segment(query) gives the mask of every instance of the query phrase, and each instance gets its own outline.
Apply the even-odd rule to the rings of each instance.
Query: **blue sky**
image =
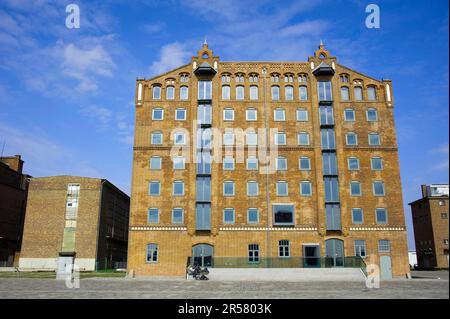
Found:
[[[395,110],[407,226],[411,230],[409,202],[420,197],[420,183],[448,183],[449,155],[448,126],[449,38],[448,1],[360,1],[322,0],[274,1],[270,0],[246,1],[233,0],[206,1],[202,0],[106,1],[22,1],[2,0],[0,4],[0,147],[5,143],[4,155],[22,154],[25,161],[25,171],[34,176],[69,174],[107,178],[128,193],[130,189],[134,111],[134,82],[136,77],[149,77],[188,62],[207,36],[209,45],[222,60],[271,60],[306,61],[322,39],[329,50],[338,57],[338,62],[373,77],[393,79]],[[370,3],[377,3],[381,10],[381,29],[365,28],[365,7]],[[68,3],[78,4],[81,12],[81,29],[67,29],[65,8]]]

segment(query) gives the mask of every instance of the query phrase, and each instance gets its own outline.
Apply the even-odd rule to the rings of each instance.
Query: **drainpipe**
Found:
[[[269,167],[269,163],[266,163],[266,193],[267,215],[267,258],[270,258],[271,254],[270,243],[270,203],[269,205],[270,199],[270,190]],[[266,91],[267,69],[264,67],[262,71],[263,77],[263,99],[264,107],[266,134],[265,133],[266,143],[266,157],[268,150],[270,141],[269,132],[268,113],[267,108]]]
[[[107,181],[103,179],[102,180],[100,186],[99,209],[98,212],[97,235],[96,242],[96,251],[95,266],[95,270],[98,270],[97,261],[98,263],[98,245],[100,237],[100,228],[102,209],[103,189],[103,184]]]

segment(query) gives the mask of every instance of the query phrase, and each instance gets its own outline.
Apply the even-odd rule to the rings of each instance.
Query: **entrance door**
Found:
[[[344,265],[344,248],[343,241],[338,239],[330,239],[325,241],[326,245],[326,256],[330,258],[331,260],[331,266],[338,267],[343,267]]]
[[[320,267],[320,252],[319,245],[303,245],[304,266],[306,268],[316,267]]]
[[[383,280],[387,280],[392,279],[392,270],[391,257],[389,256],[380,256],[380,263],[381,279]]]
[[[71,274],[73,266],[74,257],[72,256],[59,256],[58,258],[57,271],[57,279],[65,279],[67,276]]]
[[[194,265],[199,265],[202,267],[211,267],[212,265],[213,250],[213,246],[206,244],[199,244],[194,246],[193,245],[192,253]]]

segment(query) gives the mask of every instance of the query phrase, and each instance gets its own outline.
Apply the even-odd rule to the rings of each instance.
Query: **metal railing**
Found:
[[[13,267],[13,262],[11,261],[0,261],[0,267]]]

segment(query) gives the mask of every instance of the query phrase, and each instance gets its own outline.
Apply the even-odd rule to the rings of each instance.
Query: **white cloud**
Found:
[[[449,168],[449,161],[450,160],[446,159],[432,166],[432,170],[437,171],[441,171],[448,170]]]
[[[159,60],[153,62],[150,67],[150,71],[152,75],[157,75],[165,72],[169,70],[180,66],[186,63],[186,58],[192,53],[185,49],[184,45],[178,42],[174,42],[166,45],[162,47],[160,51]]]
[[[156,23],[149,24],[145,24],[143,27],[143,28],[146,32],[150,34],[154,34],[159,32],[165,29],[166,25],[164,22],[154,22]]]
[[[438,153],[449,154],[449,145],[447,144],[445,144],[431,150],[432,153]]]
[[[83,115],[95,120],[98,124],[98,129],[100,130],[104,130],[108,128],[110,123],[113,116],[113,112],[107,108],[93,105],[92,105],[85,107],[81,108],[81,109],[80,113]]]

